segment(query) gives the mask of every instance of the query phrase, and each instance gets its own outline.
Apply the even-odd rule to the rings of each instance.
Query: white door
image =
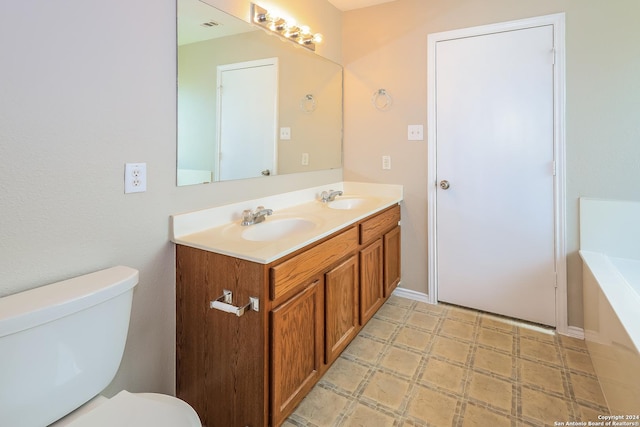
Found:
[[[226,65],[218,67],[218,125],[219,147],[216,171],[216,179],[221,180],[241,179],[275,174],[277,110],[277,58]]]
[[[549,325],[556,325],[556,292],[554,182],[554,34],[552,24],[535,27],[441,41],[436,44],[435,60],[436,74],[436,200],[437,290],[438,300]]]

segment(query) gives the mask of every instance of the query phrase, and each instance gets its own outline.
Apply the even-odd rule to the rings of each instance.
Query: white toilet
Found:
[[[180,427],[201,427],[201,423],[194,409],[178,398],[162,394],[121,392],[109,399],[99,395],[115,376],[121,361],[127,336],[134,287],[138,282],[138,271],[128,267],[119,266],[0,298],[0,426],[21,427],[44,427],[49,425],[75,427],[129,426]]]

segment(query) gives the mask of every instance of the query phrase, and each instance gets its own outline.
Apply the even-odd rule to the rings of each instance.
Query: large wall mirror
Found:
[[[241,179],[340,168],[342,164],[342,103],[343,75],[341,66],[291,42],[269,34],[260,28],[197,0],[177,0],[178,20],[177,182],[179,186],[235,179]]]

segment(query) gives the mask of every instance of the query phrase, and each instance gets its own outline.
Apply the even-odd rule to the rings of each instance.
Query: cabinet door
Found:
[[[384,288],[385,292],[384,296],[388,297],[397,286],[400,281],[401,273],[401,237],[400,228],[399,226],[384,235]]]
[[[383,295],[383,249],[382,238],[379,238],[371,244],[360,251],[360,321],[363,326],[384,302]]]
[[[271,426],[278,426],[292,411],[313,386],[319,377],[322,364],[323,304],[322,280],[318,279],[295,296],[270,312],[271,328]]]
[[[337,358],[342,351],[357,334],[359,325],[358,308],[358,266],[357,257],[354,255],[338,266],[329,271],[325,276],[325,363],[330,364]]]

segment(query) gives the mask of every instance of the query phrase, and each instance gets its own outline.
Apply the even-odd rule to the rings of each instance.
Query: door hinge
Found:
[[[557,174],[557,166],[556,161],[553,161],[552,164],[552,170],[553,176],[556,176]]]
[[[555,48],[552,48],[551,52],[552,54],[552,65],[555,65],[556,63],[556,56],[557,52]]]

